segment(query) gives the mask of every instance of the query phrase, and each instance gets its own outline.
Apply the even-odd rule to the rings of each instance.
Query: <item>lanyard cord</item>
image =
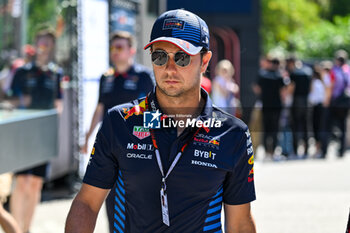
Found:
[[[166,175],[164,175],[164,172],[161,160],[161,158],[158,146],[156,141],[154,129],[150,129],[150,132],[152,140],[153,145],[155,149],[156,156],[158,165],[161,173],[162,175],[162,187],[165,191],[166,189],[166,185],[165,181],[174,168],[177,163],[180,159],[184,151],[188,145],[200,131],[201,129],[202,128],[198,128],[196,131],[188,141],[183,145],[181,149],[177,154],[170,167],[168,170]],[[149,110],[148,97],[149,97],[148,95],[145,99],[146,109]]]

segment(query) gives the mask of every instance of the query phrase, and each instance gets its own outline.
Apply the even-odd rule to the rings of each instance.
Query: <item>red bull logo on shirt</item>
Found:
[[[249,183],[254,181],[254,167],[252,166],[251,170],[249,171],[248,178],[248,183]],[[253,165],[254,164],[254,155],[251,155],[251,156],[248,161],[248,163],[249,165]]]
[[[123,108],[124,115],[125,113],[126,115],[125,114],[124,119],[127,119],[133,115],[141,115],[146,111],[146,107],[145,100],[143,100],[143,101],[129,109],[125,108]]]
[[[220,142],[216,140],[211,140],[208,142],[214,145],[219,146],[220,144]]]
[[[254,175],[254,166],[250,171],[248,176],[252,175],[253,173]]]
[[[217,149],[219,149],[220,143],[220,142],[219,138],[214,137],[209,135],[203,134],[199,134],[194,137],[193,142],[195,145],[206,146]]]

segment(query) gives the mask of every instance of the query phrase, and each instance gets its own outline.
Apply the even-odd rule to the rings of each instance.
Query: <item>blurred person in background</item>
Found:
[[[36,55],[34,61],[27,64],[16,70],[11,87],[11,91],[12,103],[19,108],[34,109],[42,110],[56,108],[59,113],[62,111],[62,107],[60,87],[60,80],[62,76],[62,71],[54,61],[54,54],[56,37],[53,31],[49,28],[44,28],[36,34],[35,43]],[[10,201],[10,211],[19,224],[24,233],[29,232],[31,223],[35,209],[41,198],[41,191],[48,167],[48,162],[20,171],[16,171],[15,178],[15,186]]]
[[[315,140],[316,144],[316,151],[314,157],[317,158],[322,158],[322,133],[325,114],[324,104],[325,102],[327,90],[327,83],[323,80],[322,71],[322,67],[319,65],[315,65],[314,68],[311,84],[311,88],[308,99],[310,104],[312,108],[311,115],[313,136]]]
[[[293,86],[294,86],[291,110],[291,122],[293,137],[293,144],[294,152],[298,157],[298,150],[299,142],[302,141],[303,147],[303,151],[302,155],[305,159],[307,157],[308,147],[308,97],[310,90],[311,81],[312,75],[312,69],[306,66],[299,60],[298,61],[296,57],[292,56],[286,60],[286,69],[289,74],[290,79]]]
[[[283,77],[280,71],[280,59],[268,56],[267,61],[268,61],[265,65],[265,69],[260,69],[257,81],[253,89],[256,95],[258,95],[261,97],[262,105],[262,117],[264,134],[263,135],[263,141],[265,149],[265,159],[270,160],[277,156],[275,154],[275,150],[277,146],[277,137],[279,132],[279,128],[280,116],[282,108],[282,97],[286,91],[287,84],[285,84]]]
[[[151,70],[141,65],[134,62],[134,56],[136,53],[136,48],[135,39],[129,32],[119,31],[111,35],[110,42],[110,59],[112,66],[108,71],[101,76],[99,87],[99,99],[88,131],[85,137],[85,142],[80,151],[85,154],[87,153],[88,141],[98,123],[102,121],[103,117],[108,110],[116,105],[118,105],[136,99],[143,97],[153,89],[153,74]],[[111,189],[111,190],[106,200],[106,204],[108,219],[109,222],[113,223],[114,219],[114,207],[115,187]],[[111,233],[113,232],[112,224],[109,224]]]
[[[238,100],[236,97],[239,92],[239,88],[233,79],[233,76],[235,71],[233,66],[230,61],[225,59],[220,61],[216,66],[215,71],[216,76],[213,81],[213,88],[212,93],[213,103],[217,106],[224,109],[224,110],[233,115],[236,115],[236,109],[239,105],[237,104]]]
[[[11,184],[12,178],[12,174],[8,173],[4,173],[6,174],[0,174],[0,225],[5,232],[6,233],[22,233],[22,232],[18,224],[12,215],[4,209],[3,203],[5,203],[7,198],[10,194]]]
[[[256,96],[256,100],[252,111],[250,120],[249,124],[249,128],[251,131],[251,136],[253,144],[253,148],[255,152],[256,151],[258,146],[262,144],[262,134],[263,130],[262,121],[262,107],[261,94],[261,90],[259,86],[255,83],[253,83],[251,87],[253,92]],[[259,60],[259,73],[261,73],[265,71],[269,68],[269,62],[266,55],[262,55]]]
[[[208,94],[211,94],[212,86],[212,82],[208,77],[208,73],[206,72],[202,74],[201,81],[201,86],[204,90],[208,92]]]
[[[326,156],[327,151],[328,147],[328,140],[330,133],[331,128],[329,123],[330,105],[332,94],[331,72],[332,66],[333,68],[333,63],[330,61],[325,60],[320,63],[322,80],[325,88],[325,93],[323,105],[323,116],[321,124],[321,148],[319,156],[316,153],[316,158],[325,158]]]
[[[22,49],[22,53],[23,57],[15,58],[10,58],[7,65],[4,66],[0,73],[0,100],[7,95],[11,95],[11,93],[7,93],[11,90],[10,88],[12,83],[13,77],[17,69],[18,68],[28,63],[32,62],[35,55],[35,47],[29,44],[25,44]]]
[[[111,35],[110,42],[110,61],[112,65],[100,78],[98,103],[94,112],[92,120],[88,131],[85,136],[85,142],[81,149],[81,153],[87,153],[88,141],[97,124],[102,121],[104,115],[108,110],[116,105],[130,101],[144,96],[154,88],[153,73],[149,68],[134,62],[134,57],[136,53],[136,46],[135,38],[130,33],[123,31],[118,31]]]
[[[350,104],[349,90],[350,84],[350,68],[348,64],[347,65],[348,53],[344,50],[338,50],[335,54],[335,59],[334,64],[331,70],[331,83],[332,90],[330,106],[329,122],[330,128],[329,132],[333,132],[333,127],[336,127],[340,133],[335,134],[335,137],[340,140],[340,145],[338,151],[338,156],[343,157],[346,147],[345,148],[346,130],[346,121]]]
[[[349,212],[348,223],[347,224],[346,233],[350,233],[350,210]]]
[[[291,128],[291,110],[293,99],[293,94],[295,86],[291,82],[289,74],[286,69],[286,63],[283,59],[281,62],[282,64],[280,68],[280,72],[283,78],[284,83],[286,86],[282,92],[281,91],[282,109],[280,119],[280,132],[278,137],[279,139],[279,144],[281,148],[281,154],[285,157],[279,157],[279,159],[291,158],[294,154],[293,141],[293,134]]]

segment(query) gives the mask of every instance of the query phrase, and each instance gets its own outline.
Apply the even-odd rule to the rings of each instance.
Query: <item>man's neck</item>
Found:
[[[36,66],[41,67],[39,68],[44,68],[48,65],[49,61],[48,59],[43,59],[37,58],[35,61]]]
[[[195,118],[200,115],[205,104],[205,100],[201,95],[200,89],[197,91],[192,91],[192,92],[179,97],[171,97],[167,95],[161,91],[156,87],[156,95],[158,103],[163,112],[169,116],[173,116],[174,120],[178,121],[181,120],[185,120],[189,118]],[[178,135],[182,133],[185,128],[181,128],[177,127]]]
[[[133,63],[133,61],[131,60],[126,61],[128,62],[121,62],[114,64],[115,70],[119,73],[125,73],[129,70]]]

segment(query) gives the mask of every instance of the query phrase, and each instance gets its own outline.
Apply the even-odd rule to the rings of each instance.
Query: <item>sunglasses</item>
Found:
[[[110,49],[111,52],[118,52],[118,53],[122,52],[127,48],[121,45],[117,45],[115,46],[111,46]]]
[[[169,58],[169,53],[163,50],[156,50],[151,53],[151,57],[152,63],[158,66],[162,66],[166,64]],[[182,51],[177,51],[179,52],[174,53],[174,60],[175,64],[181,67],[185,67],[189,65],[191,61],[191,56]]]

